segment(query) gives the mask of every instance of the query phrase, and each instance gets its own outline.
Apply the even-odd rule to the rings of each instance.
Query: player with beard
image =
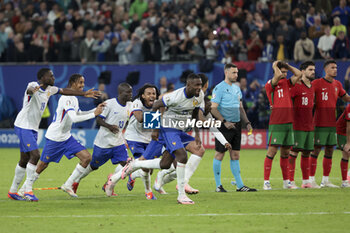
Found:
[[[302,188],[314,188],[309,181],[309,156],[314,147],[314,132],[313,119],[314,93],[314,89],[310,82],[315,79],[315,64],[311,61],[306,61],[300,65],[300,71],[303,73],[300,82],[296,83],[294,87],[291,88],[291,96],[293,100],[293,120],[294,140],[294,144],[289,156],[289,179],[291,183],[291,189],[297,189],[294,179],[295,167],[295,163],[298,153],[302,152],[301,163],[300,163],[302,174]]]

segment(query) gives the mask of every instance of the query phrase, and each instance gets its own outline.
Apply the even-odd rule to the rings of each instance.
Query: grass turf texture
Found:
[[[165,190],[170,194],[166,195],[155,194],[158,200],[154,201],[145,199],[144,190],[141,178],[136,181],[134,190],[129,192],[126,187],[126,179],[119,182],[114,190],[120,195],[116,197],[106,197],[101,188],[106,179],[107,174],[114,171],[114,166],[109,162],[101,168],[82,180],[77,193],[80,197],[75,200],[60,190],[34,191],[39,199],[37,203],[13,201],[7,198],[7,193],[10,187],[14,173],[15,166],[19,158],[19,149],[0,149],[1,190],[0,203],[0,225],[1,232],[177,232],[332,232],[343,232],[350,228],[350,222],[346,219],[350,214],[349,197],[350,189],[335,189],[283,190],[281,172],[279,165],[279,155],[274,161],[271,175],[272,191],[263,191],[263,166],[266,150],[242,150],[241,155],[241,172],[245,185],[260,189],[255,193],[241,193],[235,192],[235,186],[231,185],[233,178],[229,166],[229,156],[226,156],[222,164],[222,184],[229,193],[215,193],[215,183],[212,172],[213,150],[207,150],[203,160],[189,183],[200,190],[200,194],[190,196],[197,204],[185,206],[176,203],[177,194],[175,190],[176,181],[166,185]],[[59,164],[52,163],[35,184],[34,188],[57,187],[64,183],[78,162],[77,157],[69,161],[64,157]],[[334,155],[333,164],[330,180],[337,185],[341,184],[339,163],[342,154],[337,150]],[[301,185],[300,159],[298,156],[296,168],[296,179],[297,185]],[[316,177],[319,184],[322,173],[322,155],[319,161]]]

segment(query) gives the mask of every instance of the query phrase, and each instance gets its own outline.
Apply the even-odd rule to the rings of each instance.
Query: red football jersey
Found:
[[[347,121],[350,121],[350,104],[349,104],[344,111],[337,121],[336,124],[336,130],[337,134],[343,135],[346,136],[346,133]]]
[[[314,94],[314,90],[313,86],[309,87],[308,88],[302,80],[301,83],[299,83],[295,84],[295,86],[291,88],[291,96],[293,100],[294,109],[293,120],[293,128],[294,130],[305,131],[313,131],[314,129],[313,118]]]
[[[269,80],[265,85],[266,93],[268,97],[270,104],[272,108],[269,124],[284,124],[293,122],[293,107],[291,98],[290,93],[290,88],[294,85],[292,85],[290,80],[284,78],[279,81],[276,86],[272,87],[272,80]]]
[[[336,127],[336,105],[338,97],[342,97],[347,93],[343,88],[341,83],[337,80],[333,80],[331,83],[324,78],[313,80],[312,84],[314,88],[315,92],[315,111],[314,120],[315,126],[320,127]]]

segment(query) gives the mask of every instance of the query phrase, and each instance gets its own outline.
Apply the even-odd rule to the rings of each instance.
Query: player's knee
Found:
[[[171,167],[172,161],[165,161],[161,160],[160,163],[160,168],[163,169],[169,169]]]
[[[92,158],[91,156],[85,156],[81,159],[81,163],[83,167],[85,167],[91,162]]]
[[[203,146],[201,146],[197,153],[197,154],[199,157],[203,157],[203,156],[205,152],[205,150]]]

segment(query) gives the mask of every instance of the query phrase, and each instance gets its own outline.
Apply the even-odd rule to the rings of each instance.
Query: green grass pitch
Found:
[[[0,232],[179,232],[342,232],[347,232],[350,228],[350,223],[348,219],[350,212],[350,189],[288,190],[283,190],[281,172],[279,165],[279,155],[274,161],[271,175],[272,191],[261,191],[263,180],[263,164],[266,150],[241,150],[241,174],[246,185],[260,189],[255,193],[235,193],[235,186],[231,185],[233,178],[229,166],[229,159],[227,155],[222,164],[222,183],[229,193],[214,193],[215,185],[212,169],[213,150],[207,150],[203,160],[190,182],[192,186],[199,189],[201,193],[190,196],[197,204],[190,206],[183,206],[176,203],[177,194],[175,189],[176,181],[164,186],[169,195],[155,194],[159,200],[153,201],[146,201],[142,181],[137,179],[134,191],[130,192],[126,189],[126,180],[119,182],[115,189],[119,196],[108,198],[100,188],[106,180],[106,175],[114,170],[114,166],[109,162],[97,171],[92,173],[82,181],[78,190],[79,199],[73,199],[60,190],[34,191],[39,199],[38,203],[12,201],[6,197],[13,178],[15,166],[19,158],[19,149],[0,149],[0,169],[1,173],[0,186]],[[79,160],[75,158],[69,161],[64,157],[59,164],[52,163],[35,184],[36,188],[60,186],[68,177]],[[337,150],[334,155],[331,180],[334,184],[341,185],[340,166],[341,153]],[[298,158],[296,169],[296,183],[301,186],[300,158]],[[317,180],[319,184],[322,174],[322,158],[318,159]]]

